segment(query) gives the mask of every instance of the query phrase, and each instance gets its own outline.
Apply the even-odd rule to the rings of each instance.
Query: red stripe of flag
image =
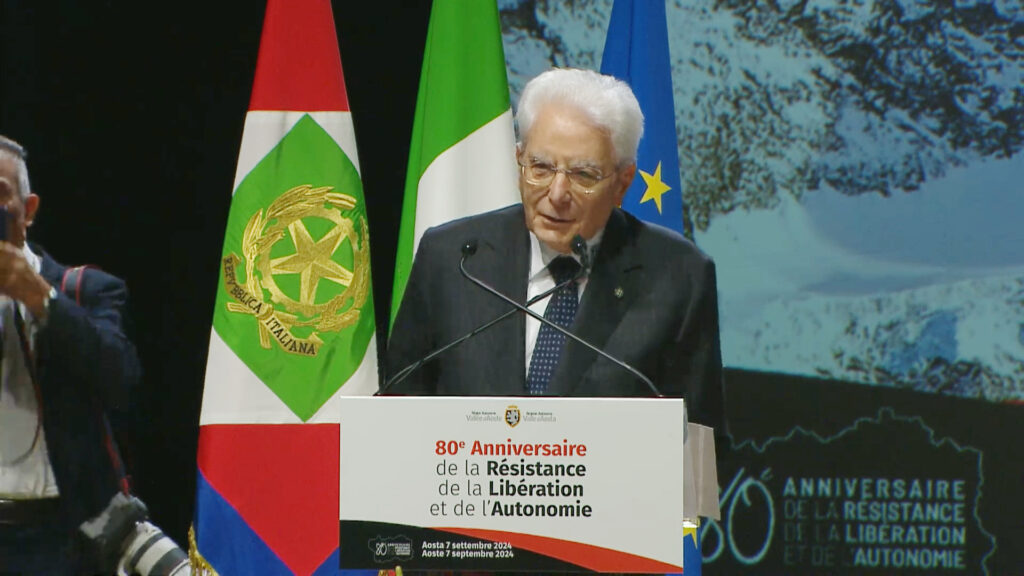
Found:
[[[295,574],[310,574],[338,547],[339,455],[339,426],[335,424],[269,424],[265,425],[205,425],[201,427],[197,457],[198,467],[212,488],[237,511],[249,526]]]
[[[316,0],[303,2],[270,1],[267,6],[249,110],[308,111],[349,111],[333,15],[329,0]]]

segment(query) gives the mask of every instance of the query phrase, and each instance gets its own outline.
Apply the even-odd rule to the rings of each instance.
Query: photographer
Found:
[[[3,240],[0,244],[0,329],[2,361],[0,372],[0,574],[95,574],[94,553],[83,545],[82,524],[100,515],[117,492],[128,492],[123,470],[111,437],[106,413],[124,404],[141,376],[135,349],[122,328],[127,296],[124,282],[95,268],[68,269],[26,241],[27,230],[38,213],[40,199],[30,188],[24,149],[14,141],[0,135],[0,200]]]

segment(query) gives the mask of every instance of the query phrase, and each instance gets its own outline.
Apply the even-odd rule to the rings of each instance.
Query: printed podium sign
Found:
[[[682,573],[683,461],[684,404],[681,399],[478,397],[345,397],[341,398],[340,567],[346,569],[402,568],[406,570],[538,571]]]

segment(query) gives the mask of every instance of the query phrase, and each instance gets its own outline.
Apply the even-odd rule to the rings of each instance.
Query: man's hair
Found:
[[[7,154],[14,157],[17,168],[17,180],[18,192],[21,200],[23,201],[27,198],[31,191],[27,166],[26,162],[27,154],[26,150],[17,142],[5,136],[0,135],[0,154]]]
[[[572,106],[584,113],[595,125],[609,132],[617,164],[635,163],[640,139],[643,133],[644,118],[638,102],[631,89],[626,83],[613,77],[588,70],[565,68],[554,68],[537,76],[527,83],[522,92],[516,113],[520,138],[524,143],[538,111],[545,105],[553,102]]]

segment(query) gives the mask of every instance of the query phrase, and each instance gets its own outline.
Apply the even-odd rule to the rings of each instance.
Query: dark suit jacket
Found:
[[[129,394],[139,381],[141,371],[135,348],[126,336],[123,324],[127,295],[126,287],[122,281],[97,269],[86,269],[79,294],[80,305],[59,290],[66,267],[34,247],[34,251],[42,256],[41,274],[59,293],[56,301],[51,303],[47,323],[36,335],[36,353],[45,435],[50,459],[61,496],[63,516],[69,529],[98,514],[108,503],[118,487],[118,478],[108,451],[102,413],[120,407],[127,407]]]
[[[672,231],[645,223],[618,209],[609,219],[571,331],[647,375],[666,396],[685,396],[690,419],[724,432],[722,375],[714,263],[691,243]],[[432,351],[513,308],[462,277],[458,269],[463,244],[476,239],[479,250],[467,260],[466,270],[518,302],[526,302],[531,249],[522,206],[517,205],[449,223],[427,231],[421,241],[389,342],[386,365],[389,377]],[[431,361],[386,393],[454,395],[526,395],[525,316],[516,314]],[[549,385],[552,396],[651,396],[650,389],[633,375],[570,339]]]

